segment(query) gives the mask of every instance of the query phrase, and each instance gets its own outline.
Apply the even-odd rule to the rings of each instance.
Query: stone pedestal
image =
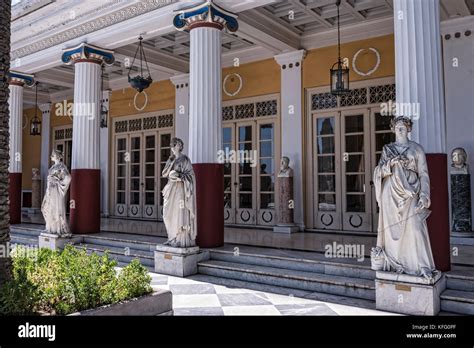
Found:
[[[41,204],[41,179],[37,179],[33,178],[32,181],[32,204],[31,208],[28,212],[35,214],[40,212]]]
[[[184,277],[195,274],[197,273],[197,269],[199,246],[187,248],[177,248],[159,244],[156,248],[154,255],[155,261],[155,272],[162,274],[180,277]]]
[[[296,232],[300,229],[294,223],[294,198],[293,181],[293,177],[292,176],[288,177],[277,177],[278,190],[279,194],[278,198],[277,225],[273,229],[274,232],[283,233],[291,233]]]
[[[471,198],[470,179],[470,174],[451,174],[451,201],[452,223],[452,235],[457,236],[474,236],[472,232]]]
[[[82,243],[83,237],[79,236],[74,236],[67,238],[63,237],[59,237],[58,235],[47,233],[41,233],[39,236],[39,248],[47,248],[53,250],[60,250],[64,249],[67,244],[77,244]]]
[[[422,277],[418,277],[404,274],[399,274],[392,272],[387,272],[377,271],[375,280],[376,290],[376,309],[386,311],[412,315],[437,315],[440,310],[440,296],[446,287],[446,280],[443,273],[438,273],[433,279],[429,280]]]

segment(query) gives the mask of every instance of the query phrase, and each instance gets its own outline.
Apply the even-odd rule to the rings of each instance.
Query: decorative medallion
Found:
[[[332,216],[333,215],[327,214],[323,214],[320,216],[320,220],[323,225],[327,227],[331,225],[333,225],[332,224],[334,220]],[[325,216],[328,216],[330,220],[326,221]]]
[[[226,95],[232,97],[236,96],[241,90],[243,86],[243,80],[241,76],[237,73],[232,73],[226,75],[223,81],[223,90]],[[239,83],[238,88],[233,92],[229,92],[227,86],[228,81],[232,82],[236,81],[235,80],[236,77]]]
[[[358,224],[354,224],[353,221],[352,221],[355,215],[350,215],[349,222],[352,227],[357,228],[358,228],[362,225],[363,221],[362,217],[360,215],[356,215],[359,219],[359,223]]]
[[[376,49],[371,47],[372,48],[365,49],[363,48],[358,50],[354,55],[352,61],[352,67],[355,72],[361,76],[365,76],[364,77],[372,75],[378,68],[381,62],[381,58],[380,54]],[[364,72],[360,71],[357,67],[357,59],[360,54],[367,50],[374,53],[376,57],[376,63],[374,67],[366,72]]]
[[[272,213],[268,211],[264,211],[262,214],[262,219],[265,223],[269,223],[272,222],[273,218],[273,214]],[[266,214],[270,215],[270,218],[268,219],[266,218]]]
[[[144,91],[140,92],[136,92],[135,96],[134,97],[134,106],[137,111],[143,111],[147,105],[148,101],[148,97],[146,92]],[[145,98],[145,100],[142,106],[140,107],[137,106],[137,97],[141,94],[143,94]]]
[[[241,212],[240,216],[242,220],[242,221],[246,222],[250,221],[251,216],[249,212],[245,210],[241,211]],[[244,212],[246,215],[245,219],[244,217]]]

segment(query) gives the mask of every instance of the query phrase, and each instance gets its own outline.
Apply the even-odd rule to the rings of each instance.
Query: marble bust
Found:
[[[47,233],[58,235],[60,237],[71,237],[71,233],[69,227],[66,217],[66,195],[71,181],[71,177],[65,164],[62,162],[63,156],[61,152],[57,150],[53,150],[51,157],[52,165],[48,172],[47,181],[47,186],[41,209],[46,224],[45,231]]]
[[[374,171],[374,179],[376,199],[380,210],[379,217],[377,240],[377,247],[371,250],[372,269],[379,271],[397,272],[429,279],[433,279],[437,273],[432,253],[426,220],[430,213],[429,208],[431,203],[430,196],[430,182],[424,149],[417,143],[408,139],[408,135],[412,127],[411,119],[404,116],[398,116],[392,122],[392,130],[395,134],[395,142],[385,145],[379,162]]]
[[[39,169],[37,168],[32,168],[32,180],[40,180],[41,178],[39,173]]]
[[[164,244],[168,246],[180,248],[188,248],[196,246],[197,227],[196,220],[196,198],[195,193],[196,188],[195,177],[191,161],[186,155],[182,153],[184,146],[183,140],[174,137],[171,141],[171,148],[172,154],[167,161],[161,175],[169,180],[168,181],[162,192],[164,200],[163,209],[163,218],[167,232],[168,240]]]
[[[290,161],[289,157],[285,156],[284,155],[281,159],[281,165],[280,170],[278,174],[278,177],[293,177],[293,170],[289,165]]]
[[[469,170],[469,168],[467,162],[467,154],[464,148],[459,147],[452,150],[451,157],[452,162],[451,164],[451,168],[450,172],[453,174],[468,174]]]

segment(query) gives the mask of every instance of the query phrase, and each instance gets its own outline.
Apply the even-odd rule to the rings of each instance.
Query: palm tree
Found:
[[[10,35],[11,13],[11,0],[0,1],[0,285],[6,280],[11,278],[11,259],[8,257],[7,250],[9,250],[10,232],[9,217],[9,198],[8,194],[9,180],[9,174],[8,170],[9,160],[9,107],[8,103],[9,93],[8,73],[10,66]]]

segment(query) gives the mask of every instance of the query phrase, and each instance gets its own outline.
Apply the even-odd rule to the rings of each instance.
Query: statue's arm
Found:
[[[392,174],[391,168],[392,164],[392,162],[388,155],[388,151],[386,147],[384,145],[382,153],[378,166],[377,166],[380,172],[382,178],[384,178]]]
[[[172,169],[174,163],[174,159],[173,159],[170,157],[167,161],[164,168],[162,172],[162,176],[166,178],[168,177],[170,172]]]
[[[418,175],[420,182],[421,187],[420,190],[420,200],[423,200],[423,205],[427,208],[429,207],[431,202],[430,199],[430,182],[427,163],[425,153],[421,145],[417,150],[417,163]]]

